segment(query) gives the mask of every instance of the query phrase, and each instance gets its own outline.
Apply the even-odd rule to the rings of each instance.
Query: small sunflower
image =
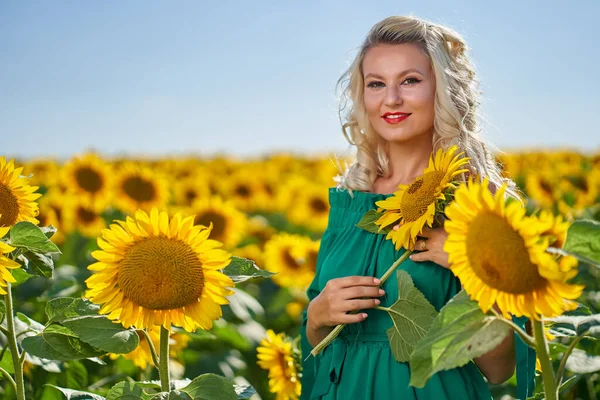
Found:
[[[330,207],[328,197],[328,189],[315,184],[308,184],[301,189],[291,201],[288,207],[287,215],[290,221],[298,225],[305,226],[315,231],[320,232],[324,231],[327,226]]]
[[[382,229],[396,222],[403,223],[397,231],[391,230],[385,239],[391,238],[397,250],[401,247],[412,250],[417,237],[422,231],[425,226],[432,226],[435,218],[439,202],[447,200],[445,191],[456,187],[453,178],[468,170],[460,168],[468,163],[468,158],[462,157],[463,153],[455,154],[458,150],[457,146],[452,146],[445,152],[440,148],[434,157],[430,157],[429,164],[422,176],[418,177],[411,185],[399,185],[399,190],[390,198],[375,203],[385,213],[375,223]]]
[[[210,188],[208,184],[198,176],[194,175],[194,176],[187,177],[176,182],[173,186],[173,191],[176,205],[181,206],[191,206],[195,201],[208,198],[210,195]]]
[[[537,204],[538,204],[545,209],[551,209],[561,195],[556,185],[552,183],[556,178],[549,173],[547,169],[542,172],[535,172],[531,171],[527,174],[525,183],[527,195]]]
[[[445,209],[449,220],[444,223],[448,236],[443,249],[449,254],[450,269],[462,282],[467,293],[479,303],[481,309],[486,313],[495,302],[506,317],[510,314],[538,319],[556,316],[576,307],[576,303],[570,300],[578,298],[584,287],[565,283],[573,274],[571,270],[561,271],[555,259],[545,251],[551,239],[550,235],[542,235],[549,230],[548,224],[544,225],[537,218],[525,216],[525,208],[517,201],[506,204],[505,198],[506,184],[493,195],[489,192],[487,179],[482,183],[471,182],[456,189],[455,200]]]
[[[314,277],[316,269],[316,264],[320,241],[313,241],[308,237],[296,234],[280,233],[269,240],[265,245],[264,253],[265,269],[271,272],[276,272],[272,279],[278,286],[289,288],[304,288],[308,286]]]
[[[194,225],[210,226],[211,222],[213,226],[211,234],[212,238],[223,243],[226,248],[232,248],[238,245],[244,236],[247,228],[247,218],[246,214],[238,210],[231,202],[222,200],[217,195],[209,198],[200,199],[195,202],[190,209],[190,214],[195,214]]]
[[[39,214],[37,217],[40,226],[52,226],[58,230],[56,232],[51,239],[53,243],[60,244],[64,243],[67,234],[69,234],[74,229],[72,225],[64,215],[68,210],[72,210],[72,196],[61,192],[55,187],[49,189],[44,196],[39,199]]]
[[[126,222],[119,221],[103,231],[98,243],[101,250],[92,252],[92,256],[98,261],[87,268],[95,273],[86,280],[88,288],[85,296],[92,301],[102,305],[100,311],[110,319],[119,321],[126,327],[134,326],[139,329],[150,328],[159,324],[169,330],[172,324],[191,332],[198,327],[206,330],[212,328],[212,321],[222,316],[221,305],[228,304],[227,296],[232,294],[233,281],[221,272],[230,262],[231,254],[221,249],[222,243],[208,238],[212,229],[193,225],[194,216],[183,217],[178,213],[170,219],[167,213],[153,208],[149,215],[141,210],[136,211],[135,218],[127,217]]]
[[[167,204],[170,195],[168,182],[150,169],[144,166],[130,162],[127,162],[120,166],[115,186],[115,202],[118,208],[127,213],[133,214],[136,210],[140,209],[147,211],[154,207],[161,208]]]
[[[297,363],[293,355],[293,348],[291,340],[286,337],[284,333],[275,334],[275,332],[269,329],[266,333],[266,337],[262,340],[257,348],[257,364],[262,368],[269,371],[269,389],[272,393],[276,393],[276,400],[295,400],[299,398],[301,391],[301,385]]]
[[[7,286],[7,282],[13,283],[17,281],[12,275],[9,269],[15,269],[20,267],[20,264],[10,259],[4,255],[9,253],[15,250],[15,248],[1,241],[0,242],[0,294],[4,295],[8,293],[2,288]],[[8,232],[10,228],[8,227],[0,228],[0,238],[4,237]]]
[[[30,186],[28,178],[22,178],[20,175],[23,168],[15,168],[13,160],[7,162],[5,157],[0,157],[0,227],[10,227],[21,221],[28,221],[37,225],[40,222],[35,218],[39,212],[38,205],[35,200],[42,196],[38,193],[33,193],[39,188],[36,186]]]
[[[101,213],[94,209],[81,202],[77,198],[73,198],[69,203],[69,207],[64,207],[64,226],[69,228],[68,230],[77,229],[84,237],[96,237],[101,234],[102,230],[106,228],[106,223]]]
[[[80,202],[84,202],[90,207],[102,209],[109,205],[112,194],[112,177],[113,175],[111,165],[102,160],[96,155],[91,152],[79,157],[75,157],[65,164],[62,170],[62,182],[69,192],[77,196]]]

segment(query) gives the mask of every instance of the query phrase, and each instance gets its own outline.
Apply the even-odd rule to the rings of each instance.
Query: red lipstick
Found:
[[[411,113],[391,112],[386,112],[382,117],[387,123],[392,124],[396,124],[403,121],[411,115]]]

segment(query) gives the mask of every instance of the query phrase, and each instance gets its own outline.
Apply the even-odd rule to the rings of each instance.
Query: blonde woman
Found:
[[[395,191],[399,184],[409,184],[423,172],[433,151],[456,144],[471,160],[469,166],[472,174],[487,178],[497,188],[505,181],[479,133],[477,123],[478,101],[477,82],[464,39],[450,28],[414,17],[397,16],[384,19],[372,28],[349,69],[340,81],[349,102],[340,107],[344,134],[357,151],[357,160],[340,177],[338,187],[329,190],[331,208],[328,227],[323,236],[318,258],[316,275],[307,292],[310,300],[301,330],[303,355],[307,355],[337,324],[348,324],[337,339],[319,355],[304,362],[301,399],[345,399],[357,400],[380,399],[490,399],[491,395],[484,377],[491,383],[502,383],[512,376],[516,367],[518,378],[518,398],[525,398],[532,391],[535,357],[518,339],[511,335],[495,349],[463,367],[438,373],[421,389],[409,386],[410,369],[408,364],[394,361],[385,331],[393,324],[387,313],[372,309],[378,305],[389,306],[398,298],[398,284],[391,278],[379,289],[377,280],[401,254],[385,236],[369,233],[355,226],[366,211]],[[448,256],[443,250],[446,233],[441,229],[426,229],[414,248],[425,251],[413,254],[401,267],[410,273],[415,284],[438,310],[460,290],[461,285],[448,268]],[[517,196],[510,181],[509,194]]]

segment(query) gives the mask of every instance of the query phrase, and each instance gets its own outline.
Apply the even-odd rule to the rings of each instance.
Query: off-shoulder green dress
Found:
[[[363,322],[347,325],[338,338],[320,354],[303,361],[302,400],[325,399],[353,400],[424,399],[440,400],[451,399],[488,399],[492,397],[487,384],[476,365],[472,362],[460,368],[441,372],[433,376],[422,389],[409,386],[411,372],[408,363],[399,363],[393,358],[386,333],[392,322],[388,314],[384,311],[369,309],[367,318]],[[330,212],[328,226],[323,235],[317,261],[316,276],[307,291],[310,300],[317,296],[330,279],[354,275],[381,277],[393,262],[403,254],[404,249],[396,251],[392,242],[381,235],[370,233],[355,226],[367,210],[375,208],[374,202],[385,198],[390,195],[353,191],[353,198],[346,189],[329,188]],[[438,311],[446,303],[460,290],[460,282],[449,270],[431,262],[416,263],[408,259],[399,268],[406,270],[411,276],[416,286]],[[533,388],[535,361],[535,353],[529,350],[519,338],[515,336],[517,355],[518,398],[526,398]],[[383,287],[387,294],[380,299],[382,306],[390,306],[398,297],[397,279],[388,279]],[[301,329],[301,343],[304,360],[312,349],[306,337],[306,310],[304,310],[303,325]],[[525,321],[516,321],[522,325]]]

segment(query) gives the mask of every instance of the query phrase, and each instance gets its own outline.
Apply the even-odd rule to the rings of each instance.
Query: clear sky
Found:
[[[25,157],[48,156],[66,157],[92,148],[109,155],[126,154],[166,155],[190,153],[208,155],[220,152],[245,156],[283,150],[307,154],[323,154],[348,148],[338,123],[335,84],[371,26],[391,14],[411,14],[449,25],[464,35],[470,44],[483,89],[486,136],[502,150],[524,148],[565,146],[586,151],[600,151],[600,80],[598,72],[600,45],[600,1],[446,1],[258,1],[34,1],[0,0],[0,154]]]

